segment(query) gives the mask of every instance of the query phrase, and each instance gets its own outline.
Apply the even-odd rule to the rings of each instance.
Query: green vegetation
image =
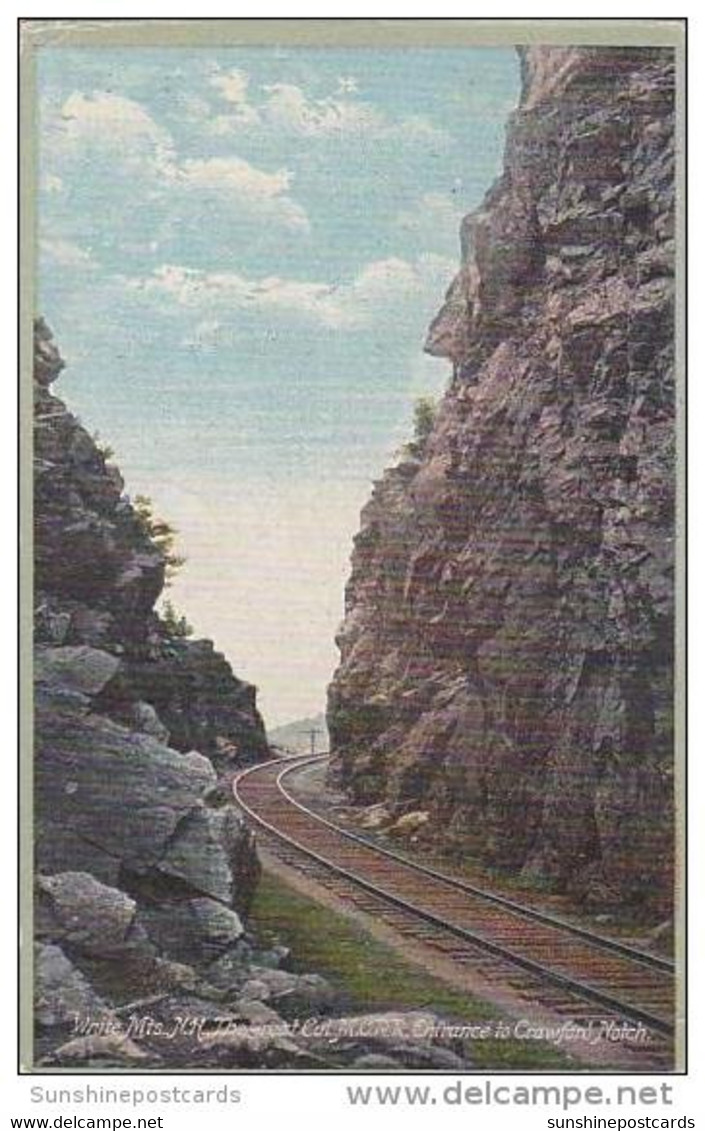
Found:
[[[108,443],[101,441],[99,432],[95,431],[92,438],[99,453],[105,462],[111,460],[115,453],[113,448]]]
[[[169,588],[173,578],[186,561],[185,557],[175,552],[177,530],[164,520],[154,515],[152,499],[139,493],[133,500],[133,510],[139,526],[145,535],[154,543],[161,553],[165,564],[165,588]],[[184,615],[177,611],[172,601],[167,599],[163,601],[159,614],[163,625],[170,636],[178,638],[186,638],[192,635],[194,630]]]
[[[303,896],[266,871],[260,881],[250,915],[251,924],[267,945],[277,941],[291,948],[299,971],[313,970],[324,975],[338,988],[352,1009],[379,1010],[406,1008],[427,1009],[454,1020],[470,1022],[491,1021],[505,1016],[496,1008],[448,985],[402,957],[392,948],[374,939],[359,924]],[[472,1057],[480,1070],[564,1070],[574,1066],[574,1062],[550,1045],[537,1041],[495,1038],[474,1041]]]
[[[186,562],[186,558],[175,553],[176,529],[164,520],[154,515],[152,500],[147,496],[138,493],[133,500],[133,509],[139,525],[144,533],[148,536],[161,552],[166,565],[165,576],[165,587],[169,587],[172,579],[178,571]]]
[[[194,630],[184,615],[179,614],[170,600],[165,600],[160,611],[160,618],[169,635],[173,637],[185,638],[193,635]]]
[[[415,458],[420,458],[423,454],[434,425],[437,416],[438,406],[432,397],[422,397],[416,400],[414,407],[414,418],[413,422],[414,432],[414,438],[403,446],[404,453]]]

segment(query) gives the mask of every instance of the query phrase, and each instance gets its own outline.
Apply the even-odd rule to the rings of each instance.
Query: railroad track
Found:
[[[581,1024],[611,1022],[638,1024],[649,1032],[649,1053],[666,1062],[671,1055],[675,1000],[675,969],[670,959],[644,952],[415,862],[335,824],[305,806],[288,792],[284,783],[293,773],[326,757],[322,756],[274,760],[240,772],[232,786],[237,803],[259,828],[268,849],[344,899],[389,924],[405,936],[428,945],[459,966],[470,966],[492,982],[502,983],[566,1019]]]

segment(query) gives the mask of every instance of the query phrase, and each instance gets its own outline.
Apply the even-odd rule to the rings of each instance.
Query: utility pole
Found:
[[[312,756],[315,756],[316,737],[323,732],[318,728],[313,727],[300,733],[307,734],[310,740],[310,751]]]

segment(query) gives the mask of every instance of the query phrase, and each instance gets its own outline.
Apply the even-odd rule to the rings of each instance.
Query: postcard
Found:
[[[214,1091],[247,1074],[450,1074],[462,1092],[477,1074],[681,1073],[685,1063],[683,852],[683,144],[684,20],[21,20],[25,542],[24,668],[22,1073],[212,1073]]]

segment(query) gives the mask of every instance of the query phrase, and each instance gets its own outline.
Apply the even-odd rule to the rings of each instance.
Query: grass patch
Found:
[[[323,974],[340,992],[351,1009],[380,1010],[408,1008],[428,1009],[456,1021],[481,1022],[507,1017],[500,1010],[461,991],[456,990],[406,960],[392,948],[373,938],[355,922],[302,895],[266,871],[262,876],[250,914],[250,924],[264,944],[281,943],[291,948],[297,972],[313,971]],[[495,1038],[473,1042],[473,1058],[479,1070],[575,1070],[576,1063],[551,1045],[542,1042]]]

